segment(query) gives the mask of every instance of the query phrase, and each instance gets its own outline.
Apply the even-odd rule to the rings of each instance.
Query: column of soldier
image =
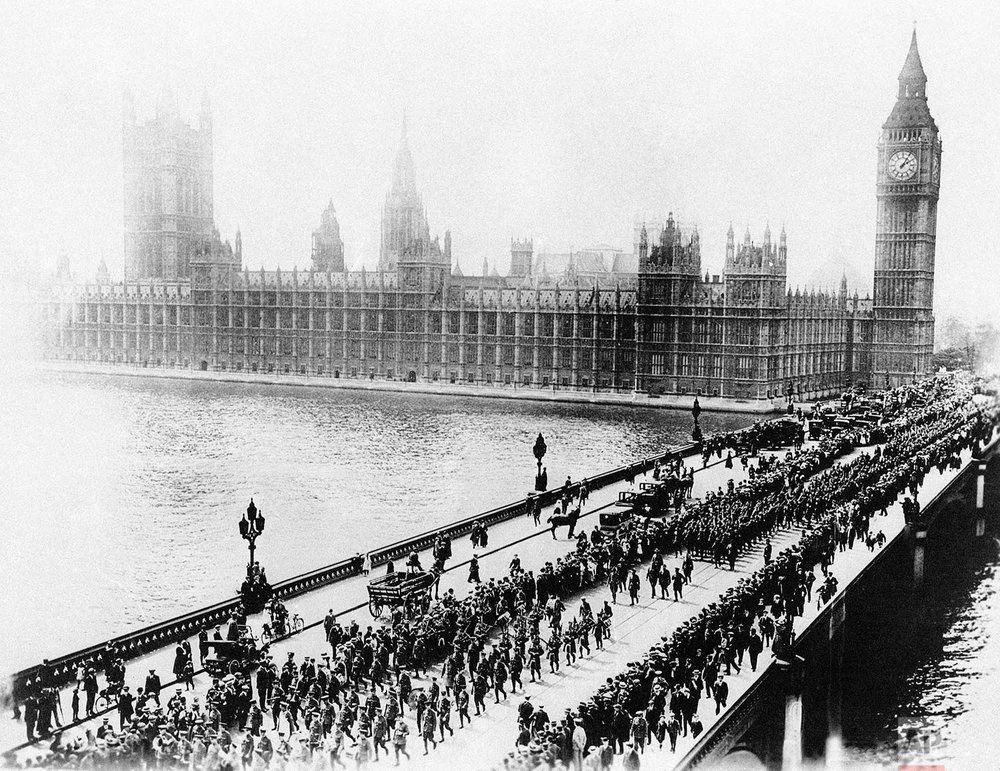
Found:
[[[558,671],[561,651],[572,664],[577,654],[590,653],[590,637],[599,649],[608,635],[611,611],[608,605],[595,615],[589,611],[562,629],[563,597],[605,576],[605,566],[630,564],[649,549],[649,533],[634,531],[631,538],[607,542],[596,526],[591,537],[579,533],[575,552],[545,564],[537,574],[522,570],[516,556],[506,577],[476,584],[461,601],[450,589],[443,598],[412,613],[394,610],[390,627],[361,632],[354,623],[346,631],[328,618],[325,626],[334,656],[305,660],[296,671],[291,653],[279,672],[268,662],[255,674],[257,699],[249,679],[235,675],[213,682],[202,705],[196,697],[189,703],[179,690],[161,707],[158,688],[119,702],[117,732],[108,718],[94,731],[67,743],[57,736],[48,756],[34,758],[34,765],[59,766],[85,759],[88,765],[120,764],[133,759],[155,759],[159,765],[185,764],[200,768],[226,767],[238,757],[240,766],[277,765],[322,751],[337,766],[344,751],[344,737],[357,744],[356,758],[376,758],[390,735],[397,755],[406,754],[407,726],[394,720],[412,698],[421,737],[434,746],[434,728],[450,731],[451,695],[461,726],[468,717],[470,679],[476,714],[486,709],[485,696],[493,689],[495,698],[506,697],[506,683],[516,690],[526,663],[533,681],[540,676],[544,657],[551,671]],[[397,678],[380,715],[369,714],[380,701],[374,690],[360,710],[359,688],[366,682],[381,684],[388,676],[390,652]],[[444,695],[435,678],[427,691],[413,689],[406,668],[425,675],[430,661],[444,658]],[[438,543],[434,551],[441,569],[451,553],[447,543]],[[483,654],[486,638],[499,625],[501,638]],[[552,632],[544,642],[539,635],[539,625],[547,618]],[[233,742],[232,728],[249,731],[242,742]],[[293,744],[292,733],[305,726],[309,734]],[[278,734],[275,742],[266,733],[267,715]],[[339,719],[332,720],[341,704]],[[468,679],[462,668],[468,662]],[[358,736],[351,732],[357,722]]]
[[[590,653],[590,634],[599,648],[607,637],[612,608],[608,603],[595,615],[584,599],[579,615],[563,623],[564,598],[588,583],[606,578],[617,586],[628,567],[650,557],[656,566],[667,552],[698,546],[698,530],[673,532],[659,524],[635,519],[609,538],[596,528],[590,538],[581,532],[574,552],[545,565],[537,577],[512,560],[508,576],[475,585],[467,597],[458,600],[452,589],[416,617],[395,610],[390,626],[362,631],[354,622],[345,630],[330,615],[324,624],[332,653],[297,664],[292,653],[278,672],[270,662],[256,672],[256,701],[249,677],[231,677],[213,682],[202,707],[177,693],[163,709],[145,703],[114,732],[107,720],[95,734],[55,748],[43,763],[49,765],[127,763],[155,759],[159,765],[187,765],[192,768],[279,767],[309,763],[324,767],[342,766],[348,740],[354,747],[354,761],[361,765],[392,747],[396,762],[407,753],[408,726],[402,716],[410,706],[426,751],[452,734],[451,715],[453,707],[462,728],[469,717],[469,683],[476,715],[484,710],[491,689],[496,701],[506,697],[507,682],[515,692],[527,663],[532,681],[541,676],[541,657],[546,656],[551,671],[557,670],[561,651],[572,664],[578,651]],[[872,480],[892,469],[890,458],[904,456],[919,438],[926,449],[936,435],[932,418],[943,414],[968,419],[955,400],[943,410],[928,410],[891,429],[897,435],[879,455],[858,458],[857,477],[867,480],[859,500],[876,510],[890,489]],[[849,486],[840,472],[825,485],[798,485],[770,516],[729,522],[731,537],[744,544],[752,533],[767,533],[789,520],[808,522],[816,517],[815,502]],[[542,709],[525,719],[528,743],[552,737]],[[408,671],[426,676],[429,664],[443,659],[440,680],[434,676],[427,688],[414,689]],[[941,463],[949,451],[939,447],[920,456]],[[706,681],[706,690],[725,702],[725,688]],[[696,730],[696,723],[680,719],[677,730]],[[486,648],[487,636],[498,627],[499,639]],[[267,715],[278,737],[273,741],[266,731]],[[540,625],[548,620],[548,641],[541,640]],[[759,625],[762,638],[775,633],[766,623]],[[715,656],[725,660],[727,646],[715,646]],[[234,729],[247,730],[241,741],[233,741]],[[819,550],[819,560],[829,565],[828,550]],[[793,468],[795,457],[776,465]],[[737,491],[721,496],[733,503]],[[690,579],[690,557],[683,573]],[[911,479],[916,466],[907,470],[906,481]],[[634,569],[629,590],[634,595]],[[776,606],[778,618],[786,604]],[[670,735],[670,720],[662,727]],[[785,565],[786,555],[774,562]]]
[[[566,768],[609,769],[616,755],[624,755],[623,768],[639,768],[639,755],[651,741],[675,751],[678,737],[690,735],[696,739],[703,729],[699,714],[701,698],[714,701],[716,715],[727,706],[729,687],[725,677],[742,670],[745,655],[755,672],[761,652],[770,644],[776,657],[787,657],[793,638],[793,621],[811,600],[818,565],[822,579],[816,598],[818,608],[835,596],[838,582],[829,570],[837,552],[862,539],[870,545],[869,523],[906,491],[915,496],[928,471],[958,466],[961,452],[989,439],[998,418],[997,405],[979,406],[972,402],[968,381],[939,378],[894,396],[896,403],[914,405],[899,412],[885,428],[888,440],[884,446],[828,470],[789,497],[790,508],[781,515],[812,525],[799,542],[772,559],[765,547],[765,565],[679,627],[669,638],[600,687],[593,697],[555,724],[526,701],[518,708],[519,748],[505,760],[504,769]]]

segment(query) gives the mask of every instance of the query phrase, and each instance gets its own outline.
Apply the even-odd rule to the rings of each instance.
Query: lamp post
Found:
[[[793,384],[789,380],[786,391],[787,403],[786,410],[789,415],[793,414],[794,410],[793,404],[794,390]]]
[[[702,409],[700,405],[698,397],[696,396],[691,410],[693,421],[692,438],[694,442],[699,443],[702,441],[702,434],[699,423],[699,419]]]
[[[539,433],[533,447],[533,454],[537,462],[537,469],[535,483],[535,491],[544,491],[546,488],[546,481],[542,477],[542,460],[547,450],[547,446],[541,433]]]
[[[255,545],[256,539],[264,532],[265,518],[259,511],[251,498],[250,504],[238,524],[241,537],[248,542],[249,550],[249,560],[247,568],[247,578],[252,578],[253,572]]]

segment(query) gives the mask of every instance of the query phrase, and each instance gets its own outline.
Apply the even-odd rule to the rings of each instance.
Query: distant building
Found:
[[[602,246],[561,255],[535,252],[532,239],[511,241],[511,273],[504,278],[484,259],[480,276],[466,276],[453,261],[450,232],[431,240],[404,129],[383,214],[379,270],[344,271],[343,244],[331,203],[314,236],[311,271],[243,270],[239,233],[232,253],[202,215],[212,209],[203,184],[191,222],[200,229],[189,264],[136,280],[158,261],[134,260],[124,283],[55,284],[48,304],[48,355],[58,358],[219,370],[282,372],[344,378],[395,379],[600,392],[702,395],[782,404],[788,393],[807,399],[834,393],[850,383],[897,383],[930,369],[934,241],[941,141],[926,106],[925,79],[914,39],[900,78],[900,92],[879,146],[878,219],[874,301],[848,295],[845,279],[837,293],[791,290],[787,285],[788,238],[783,227],[775,241],[768,226],[759,243],[747,231],[739,244],[730,225],[722,274],[703,272],[699,231],[682,227],[670,214],[662,225],[640,225],[632,253]],[[137,233],[134,208],[126,207],[126,233]],[[164,123],[175,135],[192,136],[172,118]],[[178,218],[162,216],[162,226],[180,234]],[[150,177],[167,173],[155,162]],[[161,142],[162,125],[148,142]]]
[[[404,119],[400,144],[395,163],[392,184],[386,198],[382,213],[381,245],[378,269],[382,271],[394,271],[401,254],[417,242],[431,243],[423,200],[417,190],[414,166],[408,143],[406,124]]]
[[[638,265],[637,258],[621,249],[603,245],[562,253],[540,252],[536,258],[531,273],[536,276],[554,279],[566,278],[570,279],[603,280],[607,283],[618,281],[634,281]],[[512,248],[512,266],[514,262],[514,253]]]
[[[340,227],[337,220],[334,206],[331,200],[321,216],[320,228],[313,232],[312,261],[312,269],[323,272],[341,272],[345,269],[344,262],[344,243],[340,235]]]
[[[193,262],[225,262],[238,267],[240,255],[221,242],[213,221],[213,163],[211,110],[206,97],[202,103],[197,129],[180,120],[173,96],[168,91],[160,98],[154,119],[137,124],[133,98],[127,91],[124,96],[123,144],[124,148],[124,177],[125,281],[163,280],[176,281],[191,278]]]

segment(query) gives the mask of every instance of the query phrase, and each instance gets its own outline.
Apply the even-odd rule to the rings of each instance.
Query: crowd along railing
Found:
[[[216,604],[103,641],[74,652],[13,673],[10,678],[11,696],[20,701],[32,688],[44,685],[61,686],[75,680],[79,666],[92,666],[99,671],[109,664],[110,650],[127,661],[198,634],[201,630],[227,621],[240,606],[239,597],[233,597]],[[490,525],[526,514],[528,502],[537,498],[542,506],[552,505],[564,493],[564,487],[560,486],[373,550],[368,553],[373,564],[381,564],[432,546],[438,536],[443,535],[452,538],[469,533],[477,523]],[[274,595],[281,599],[288,599],[331,584],[360,573],[363,557],[358,555],[282,581],[273,585]],[[590,492],[648,472],[657,462],[670,457],[688,457],[700,451],[701,443],[688,443],[641,460],[574,482],[573,488],[585,483]]]

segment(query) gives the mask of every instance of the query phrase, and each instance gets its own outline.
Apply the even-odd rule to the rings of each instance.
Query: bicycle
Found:
[[[272,624],[264,624],[260,635],[262,642],[269,643],[273,641],[290,635],[302,631],[305,625],[301,616],[297,612],[291,616],[290,621],[286,624],[283,620],[279,620]]]
[[[113,707],[117,706],[118,698],[123,687],[123,683],[119,683],[111,682],[104,689],[100,690],[96,697],[94,707],[94,712],[102,712]]]

